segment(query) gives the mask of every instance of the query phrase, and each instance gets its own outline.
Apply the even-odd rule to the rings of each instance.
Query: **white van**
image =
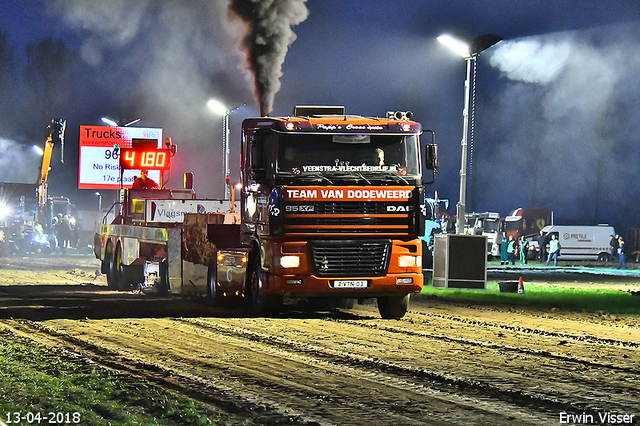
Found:
[[[547,225],[541,231],[545,235],[555,234],[560,243],[560,255],[559,259],[566,260],[589,260],[610,261],[610,244],[611,236],[616,234],[613,227],[605,225],[591,226],[579,226]]]

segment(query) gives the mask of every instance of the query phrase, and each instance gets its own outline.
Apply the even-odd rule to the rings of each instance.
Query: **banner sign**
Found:
[[[284,187],[284,195],[286,201],[382,201],[408,201],[411,197],[414,186],[409,186],[399,187],[395,186],[375,187],[342,187],[310,186],[308,187]]]

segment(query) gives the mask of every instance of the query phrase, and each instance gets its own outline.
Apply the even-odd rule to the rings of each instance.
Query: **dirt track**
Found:
[[[240,309],[213,309],[201,300],[174,299],[108,291],[103,277],[94,275],[99,263],[88,257],[41,261],[13,259],[0,265],[0,327],[46,345],[54,345],[109,368],[147,378],[158,386],[234,412],[260,424],[303,423],[329,425],[378,425],[561,424],[561,415],[591,413],[600,425],[597,412],[634,415],[634,424],[640,424],[640,320],[581,314],[526,312],[452,305],[431,300],[412,301],[409,312],[401,321],[380,320],[375,305],[358,305],[352,310],[312,314],[296,310],[273,318],[246,317]]]

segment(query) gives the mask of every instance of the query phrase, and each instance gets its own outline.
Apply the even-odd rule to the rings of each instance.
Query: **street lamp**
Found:
[[[471,71],[471,64],[475,62],[480,53],[502,40],[502,37],[490,34],[478,36],[474,40],[470,40],[463,36],[456,36],[449,34],[443,34],[436,39],[450,48],[455,52],[461,55],[466,60],[466,72],[463,119],[462,154],[460,176],[460,188],[459,201],[457,205],[457,234],[464,234],[466,192],[467,162],[469,115],[469,103]],[[474,84],[475,82],[475,73],[474,75]]]
[[[224,200],[229,200],[230,194],[230,189],[229,185],[230,179],[229,156],[229,138],[230,134],[229,125],[229,118],[230,114],[247,105],[245,104],[230,110],[221,102],[215,99],[211,99],[207,102],[207,106],[214,114],[222,116],[223,120],[223,174],[224,189],[225,187],[224,196]]]
[[[95,196],[96,194],[98,197],[98,211],[100,215],[102,210],[102,208],[101,210],[102,196],[100,192],[95,192]]]
[[[102,116],[101,121],[108,125],[112,127],[119,127],[118,123],[114,120],[110,119],[107,117],[103,117]],[[122,126],[123,127],[127,127],[132,125],[140,121],[142,119],[139,118],[132,120]]]
[[[118,123],[111,119],[110,119],[107,117],[103,117],[102,116],[101,121],[108,125],[112,127],[118,127]]]

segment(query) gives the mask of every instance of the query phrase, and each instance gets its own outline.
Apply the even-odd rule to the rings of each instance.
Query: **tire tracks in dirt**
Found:
[[[509,395],[510,402],[500,400],[494,395],[486,395],[487,387],[478,389],[472,383],[448,381],[414,370],[398,367],[389,363],[342,354],[339,349],[334,351],[320,350],[307,343],[290,342],[271,333],[261,334],[244,328],[241,323],[246,321],[228,320],[234,323],[227,325],[213,324],[210,320],[175,318],[164,321],[188,326],[176,327],[182,332],[192,331],[188,336],[201,335],[211,340],[220,340],[220,336],[228,336],[225,347],[230,350],[230,340],[235,341],[240,351],[233,356],[240,357],[250,352],[247,359],[232,366],[217,359],[199,357],[195,364],[193,358],[168,350],[166,359],[152,363],[136,360],[129,350],[114,350],[76,333],[70,334],[39,323],[21,322],[21,328],[47,336],[97,363],[145,377],[153,382],[210,403],[212,391],[217,394],[213,401],[218,404],[227,400],[219,395],[234,395],[235,403],[246,408],[264,407],[273,415],[288,416],[289,421],[323,424],[360,424],[364,423],[418,425],[429,419],[429,424],[503,424],[515,421],[520,424],[553,424],[548,404],[538,401],[520,400],[517,391]],[[555,405],[552,411],[569,407]],[[113,341],[114,335],[110,334],[104,341]],[[56,321],[56,325],[70,325],[66,322]],[[193,386],[197,390],[185,391]]]
[[[61,333],[40,323],[28,320],[0,320],[1,324],[9,331],[25,339],[49,346],[56,346],[69,356],[66,360],[80,364],[93,363],[109,370],[117,371],[119,375],[127,375],[134,379],[143,379],[163,389],[178,393],[188,398],[200,401],[205,404],[213,405],[230,413],[240,414],[258,424],[278,425],[283,424],[313,424],[301,420],[299,416],[294,416],[281,413],[276,409],[260,404],[254,404],[247,400],[227,393],[223,390],[214,388],[195,377],[153,364],[148,364],[139,360],[135,360],[119,352],[86,341],[68,334]]]

